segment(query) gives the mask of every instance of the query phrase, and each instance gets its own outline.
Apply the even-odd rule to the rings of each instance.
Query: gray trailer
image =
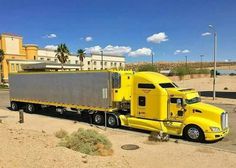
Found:
[[[106,71],[86,71],[82,72],[60,72],[20,73],[10,74],[9,79],[10,89],[10,93],[11,109],[15,111],[24,106],[27,112],[33,112],[37,109],[43,106],[51,106],[55,107],[58,112],[65,111],[66,108],[74,109],[78,111],[87,111],[95,113],[94,119],[97,124],[103,124],[104,122],[103,115],[102,117],[100,111],[108,111],[112,112],[115,108],[112,108],[112,83],[111,85],[112,72]],[[113,120],[117,118],[117,116],[113,116]]]

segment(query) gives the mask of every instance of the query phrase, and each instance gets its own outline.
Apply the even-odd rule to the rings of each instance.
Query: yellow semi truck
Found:
[[[228,119],[228,113],[222,109],[208,104],[202,103],[199,95],[197,91],[193,89],[186,89],[180,88],[167,77],[158,73],[150,72],[115,71],[83,71],[79,72],[31,72],[11,74],[9,79],[10,87],[10,92],[11,110],[17,110],[24,107],[29,112],[33,112],[38,109],[44,107],[54,107],[58,112],[63,112],[69,109],[82,113],[87,113],[91,114],[95,124],[102,125],[106,122],[109,127],[116,127],[123,126],[152,131],[161,131],[171,135],[182,136],[191,141],[210,141],[220,139],[226,136],[229,132]]]

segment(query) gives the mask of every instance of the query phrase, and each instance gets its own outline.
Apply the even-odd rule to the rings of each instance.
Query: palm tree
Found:
[[[64,70],[63,63],[64,65],[67,61],[69,57],[68,56],[70,53],[68,47],[67,48],[66,44],[59,44],[57,49],[56,51],[56,55],[55,55],[59,61],[60,61],[62,66],[62,70]]]
[[[0,51],[0,84],[2,81],[2,65],[1,64],[4,58],[5,53],[4,52],[1,48]]]
[[[81,49],[78,49],[77,52],[77,57],[79,57],[81,69],[82,70],[83,63],[85,56],[85,50]]]

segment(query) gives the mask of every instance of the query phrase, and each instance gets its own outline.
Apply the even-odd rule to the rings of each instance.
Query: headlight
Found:
[[[214,132],[220,132],[220,129],[217,127],[210,127],[211,131]]]

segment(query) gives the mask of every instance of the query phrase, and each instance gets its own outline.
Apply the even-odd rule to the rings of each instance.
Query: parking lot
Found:
[[[217,142],[208,143],[200,144],[206,146],[218,148],[236,153],[236,109],[236,105],[226,104],[215,104],[215,105],[224,109],[228,112],[229,112],[229,121],[230,131],[229,135],[222,140]],[[41,112],[37,114],[40,115],[45,115],[49,117],[57,117],[61,119],[81,121],[82,123],[87,124],[86,122],[82,120],[82,121],[78,119],[80,117],[76,114],[70,114],[70,113],[62,115],[58,115],[54,113],[50,112],[49,113],[45,112]],[[0,90],[0,109],[7,109],[8,111],[9,105],[9,91],[7,90]],[[123,131],[128,132],[131,134],[136,134],[142,136],[148,136],[149,134],[150,133],[131,129],[120,128],[122,129],[117,129],[117,131]],[[191,143],[184,140],[180,138],[176,137],[171,137],[172,140],[177,140],[181,142],[186,143],[193,145],[197,145],[197,143]]]

